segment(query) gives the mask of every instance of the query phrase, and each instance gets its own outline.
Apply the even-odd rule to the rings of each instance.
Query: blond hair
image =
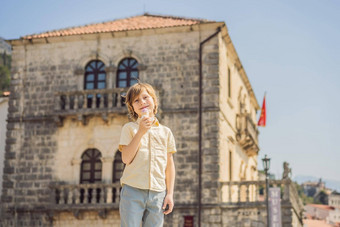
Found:
[[[154,102],[154,106],[153,113],[156,114],[158,109],[158,100],[154,89],[150,84],[146,83],[138,83],[136,84],[135,84],[128,89],[125,99],[125,103],[128,109],[128,114],[131,119],[136,120],[138,119],[138,114],[134,111],[133,106],[133,102],[140,93],[145,89],[146,92],[152,97]]]

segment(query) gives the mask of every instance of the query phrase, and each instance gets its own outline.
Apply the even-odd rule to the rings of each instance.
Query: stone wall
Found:
[[[242,79],[240,69],[237,65],[237,57],[230,47],[230,43],[228,43],[220,35],[218,40],[219,50],[219,72],[216,79],[220,81],[219,106],[220,106],[219,123],[219,138],[220,144],[219,148],[220,162],[220,180],[224,181],[257,180],[257,155],[250,157],[245,152],[239,145],[236,139],[236,115],[242,112],[248,112],[253,122],[256,122],[256,106],[252,100],[249,91],[247,90],[245,81]],[[230,89],[228,85],[228,78],[230,75]],[[240,109],[241,102],[243,105],[243,110]],[[230,156],[232,160],[229,162]],[[230,168],[232,171],[230,174]]]
[[[69,212],[61,212],[55,215],[53,219],[53,226],[72,227],[91,227],[95,226],[106,227],[120,227],[119,212],[117,211],[108,211],[105,215],[105,217],[100,217],[96,211],[88,211],[86,212],[82,212],[80,216],[76,217],[71,213]]]
[[[0,37],[0,54],[4,53],[5,51],[7,54],[11,54],[11,46],[7,43],[6,43],[4,39]]]
[[[70,152],[73,158],[79,147],[96,147],[98,143],[89,144],[91,140],[100,141],[104,133],[112,133],[112,141],[117,141],[120,128],[128,119],[114,117],[105,124],[93,119],[94,125],[90,122],[87,126],[82,126],[79,122],[68,119],[64,120],[64,126],[58,127],[54,121],[55,93],[59,91],[72,91],[81,90],[83,75],[75,73],[90,61],[98,58],[104,62],[106,66],[116,66],[125,57],[135,57],[146,69],[140,71],[140,81],[150,83],[156,87],[160,94],[160,121],[171,128],[176,139],[178,151],[175,155],[175,163],[177,172],[175,196],[175,204],[197,204],[198,164],[197,152],[198,148],[198,82],[199,74],[198,53],[199,41],[215,32],[215,27],[209,30],[162,34],[111,38],[111,36],[103,35],[88,36],[84,40],[73,36],[67,41],[54,40],[55,42],[14,46],[13,55],[13,66],[11,90],[12,94],[9,103],[9,119],[6,143],[6,158],[4,172],[3,194],[1,200],[3,211],[1,221],[5,226],[10,225],[24,226],[53,225],[52,219],[48,214],[51,203],[49,184],[58,181],[77,182],[76,173],[70,174],[61,168],[72,168],[69,159],[63,159],[63,154]],[[212,77],[204,77],[203,114],[203,196],[202,201],[212,203],[218,202],[218,133],[218,111],[219,81]],[[218,42],[216,37],[204,45],[203,68],[204,75],[218,74]],[[78,129],[84,132],[90,140],[82,139],[76,144],[69,142]],[[115,87],[115,72],[108,74],[109,87]],[[112,150],[106,146],[108,156],[116,151],[116,145],[102,141],[107,146],[112,146]],[[58,215],[58,223],[73,222],[65,216]],[[104,127],[109,130],[90,134]],[[65,140],[69,132],[71,137]]]
[[[124,123],[128,121],[127,116],[110,116],[106,122],[100,117],[95,116],[90,119],[86,126],[81,121],[69,119],[64,120],[63,127],[59,127],[55,136],[58,145],[55,151],[54,150],[55,156],[54,161],[52,166],[53,170],[54,181],[59,182],[63,182],[71,184],[80,184],[80,167],[82,154],[88,149],[98,149],[101,153],[101,159],[103,164],[102,169],[102,181],[106,183],[112,183],[112,172],[113,162],[116,152],[119,152],[118,149],[121,128]]]
[[[4,163],[5,147],[6,131],[6,127],[7,121],[6,123],[7,118],[8,110],[7,112],[8,106],[8,97],[0,97],[0,195],[1,197],[2,189],[2,180]]]

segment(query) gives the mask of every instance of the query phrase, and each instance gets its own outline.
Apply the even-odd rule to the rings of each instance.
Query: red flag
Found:
[[[266,125],[266,104],[265,99],[266,97],[264,96],[263,102],[262,106],[261,113],[258,123],[258,127],[259,126],[265,127]]]

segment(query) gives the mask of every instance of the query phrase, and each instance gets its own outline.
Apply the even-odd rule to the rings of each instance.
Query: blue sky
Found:
[[[337,140],[340,139],[340,44],[340,2],[335,0],[283,0],[279,1],[267,0],[212,0],[208,1],[194,0],[149,0],[132,0],[120,1],[98,0],[94,1],[82,0],[36,0],[26,1],[13,0],[2,1],[0,11],[0,37],[7,39],[15,39],[24,35],[62,28],[112,20],[147,13],[209,19],[226,23],[233,42],[255,92],[258,101],[261,105],[263,96],[267,91],[267,126],[260,129],[260,159],[266,154],[272,159],[271,172],[281,176],[283,162],[288,161],[293,172],[293,176],[308,175],[336,180],[340,180],[340,147]],[[259,159],[259,170],[263,167]]]

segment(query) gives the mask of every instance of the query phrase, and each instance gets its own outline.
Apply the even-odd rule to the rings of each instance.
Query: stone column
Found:
[[[73,174],[74,183],[77,184],[81,183],[80,182],[80,172],[82,159],[73,159],[71,162],[72,166]]]
[[[115,75],[117,70],[117,67],[113,65],[111,65],[105,68],[107,80],[107,87],[105,88],[110,89],[116,87],[115,85],[116,83],[116,79]]]
[[[81,68],[77,68],[74,72],[75,76],[76,74],[77,80],[77,85],[78,91],[83,90],[84,88],[84,81],[85,69]]]
[[[102,182],[108,183],[112,183],[113,164],[113,157],[103,157],[101,158],[102,164]]]

